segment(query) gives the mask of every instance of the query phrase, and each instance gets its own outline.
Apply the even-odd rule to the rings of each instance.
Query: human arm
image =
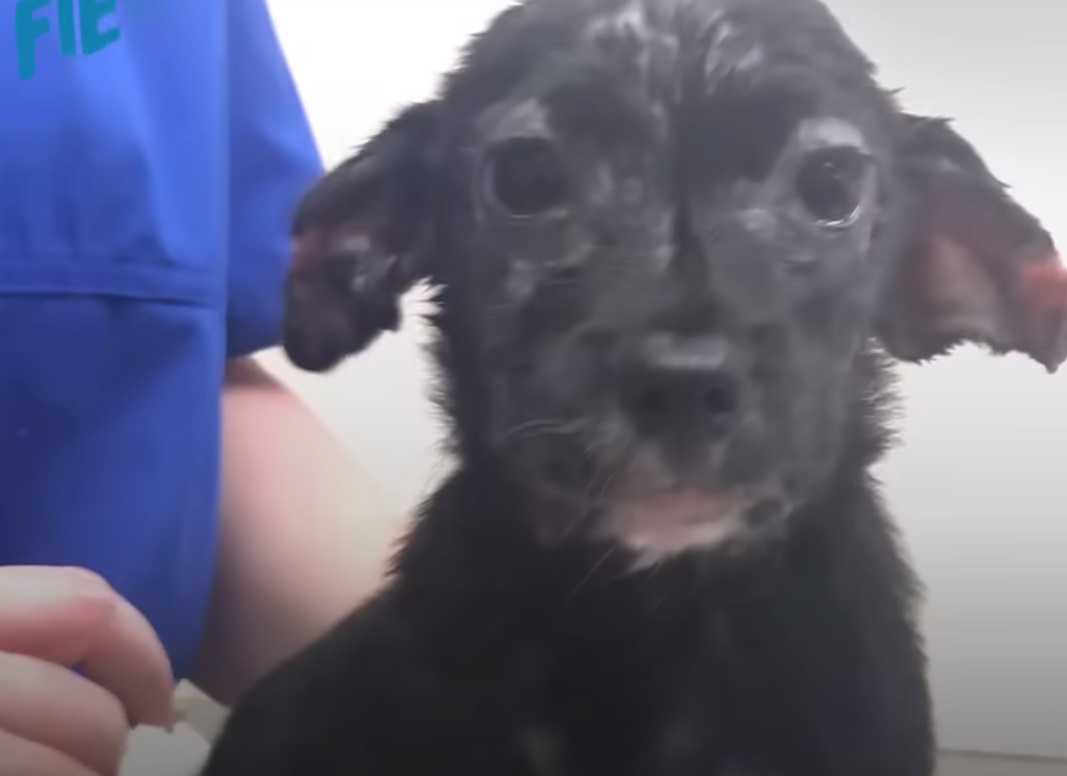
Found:
[[[223,481],[217,573],[206,637],[192,679],[202,690],[229,706],[259,677],[323,632],[374,592],[384,576],[392,543],[404,528],[404,518],[390,508],[369,478],[357,468],[342,447],[299,400],[252,359],[238,359],[229,365],[223,399]]]

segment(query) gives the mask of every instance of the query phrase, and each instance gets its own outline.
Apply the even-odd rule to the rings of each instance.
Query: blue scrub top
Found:
[[[187,672],[201,640],[215,556],[220,465],[220,395],[226,359],[273,345],[279,338],[290,215],[299,197],[321,172],[320,160],[263,0],[118,0],[11,0],[0,15],[0,564],[72,564],[97,570],[146,615],[158,631],[179,678]],[[46,29],[32,41],[36,72],[20,74],[16,38],[25,39],[25,5]],[[120,36],[92,54],[116,27]]]

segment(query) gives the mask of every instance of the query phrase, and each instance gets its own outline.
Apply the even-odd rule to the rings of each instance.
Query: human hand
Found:
[[[149,622],[97,575],[80,569],[52,567],[0,567],[0,776],[112,776],[117,772],[131,725],[169,726],[173,679],[167,657]],[[69,669],[78,665],[85,677]]]

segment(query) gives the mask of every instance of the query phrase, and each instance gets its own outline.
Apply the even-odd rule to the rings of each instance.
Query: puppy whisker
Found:
[[[587,574],[580,580],[572,591],[563,602],[564,607],[572,602],[583,588],[593,579],[596,574],[610,558],[617,549],[615,545],[611,545],[592,566]]]
[[[577,435],[583,430],[584,424],[580,422],[569,422],[547,419],[538,419],[521,423],[509,429],[495,439],[495,445],[499,447],[507,443],[520,439],[527,439],[542,436],[567,435]]]

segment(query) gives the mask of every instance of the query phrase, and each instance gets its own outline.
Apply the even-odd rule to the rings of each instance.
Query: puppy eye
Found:
[[[557,209],[566,204],[569,198],[569,183],[561,158],[551,142],[536,138],[516,138],[499,143],[489,153],[487,159],[487,185],[488,193],[494,202],[510,215],[518,217],[530,217],[544,214]]]
[[[846,226],[852,223],[858,216],[870,162],[869,157],[856,148],[846,147],[817,149],[805,157],[796,175],[795,188],[797,195],[805,207],[821,224],[829,226]]]

